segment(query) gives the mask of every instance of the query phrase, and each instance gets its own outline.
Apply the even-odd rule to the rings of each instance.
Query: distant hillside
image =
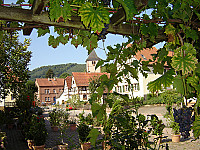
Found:
[[[68,64],[52,65],[48,66],[44,66],[37,68],[30,72],[31,78],[29,79],[34,81],[37,78],[45,78],[46,72],[50,69],[52,69],[55,75],[55,77],[59,77],[62,73],[66,72],[71,75],[73,71],[74,72],[84,72],[86,69],[86,65],[84,64],[68,63]]]

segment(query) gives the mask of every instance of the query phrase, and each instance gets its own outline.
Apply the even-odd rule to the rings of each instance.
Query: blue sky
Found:
[[[84,48],[80,46],[78,46],[77,50],[72,44],[71,46],[70,41],[65,45],[60,44],[56,49],[52,48],[53,47],[48,46],[48,40],[49,34],[44,35],[46,36],[41,37],[37,37],[37,30],[34,29],[31,34],[30,36],[24,36],[21,31],[20,33],[19,31],[19,38],[20,42],[24,42],[24,38],[30,38],[31,40],[31,44],[28,48],[28,50],[32,52],[32,57],[29,66],[29,68],[31,71],[36,68],[43,66],[61,64],[72,63],[76,63],[83,64],[88,56],[88,51]],[[119,35],[116,35],[108,34],[104,44],[106,48],[109,45],[113,45],[127,41],[128,40]],[[105,51],[99,48],[98,47],[95,51],[100,58],[104,59],[106,58]],[[16,0],[4,0],[4,4],[16,3]],[[103,48],[102,40],[97,43],[99,47]],[[160,44],[155,47],[158,48],[161,46]],[[51,27],[51,32],[52,34],[53,27]]]
[[[63,64],[70,63],[76,63],[83,64],[87,58],[88,56],[88,52],[86,49],[79,45],[77,49],[72,45],[71,46],[70,41],[65,45],[60,44],[57,48],[53,48],[49,46],[48,45],[48,40],[49,34],[44,35],[46,36],[41,37],[37,37],[37,30],[33,30],[31,35],[29,36],[24,36],[21,31],[19,35],[20,42],[24,42],[24,38],[30,38],[31,40],[31,44],[28,48],[28,50],[32,52],[32,57],[30,62],[29,69],[32,70],[38,67],[49,65]],[[127,41],[127,39],[126,39],[121,36],[108,34],[106,39],[104,43],[106,48],[109,45],[113,45]],[[105,51],[100,48],[103,48],[103,44],[101,40],[100,42],[99,40],[98,45],[100,47],[95,50],[97,54],[100,58],[105,59],[106,57]]]

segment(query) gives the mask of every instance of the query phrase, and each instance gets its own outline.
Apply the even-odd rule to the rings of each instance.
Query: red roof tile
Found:
[[[90,80],[94,78],[95,77],[99,77],[105,74],[109,77],[110,77],[110,74],[108,73],[94,73],[80,72],[72,72],[72,74],[75,80],[77,86],[89,86],[89,84]]]
[[[64,79],[62,78],[51,79],[45,78],[36,78],[36,81],[40,87],[43,86],[64,86]]]
[[[141,50],[143,51],[138,51],[135,56],[135,57],[137,60],[146,61],[151,60],[149,59],[153,60],[153,58],[152,54],[157,54],[157,49],[154,47],[150,49],[148,48]],[[149,64],[153,63],[154,62],[150,62]]]
[[[151,60],[149,59],[153,60],[153,55],[151,54],[157,54],[157,49],[154,47],[150,48],[152,49],[147,48],[137,52],[135,56],[134,56],[137,60],[146,61]],[[171,51],[169,51],[168,56],[172,56],[171,57],[173,56],[173,52]],[[131,44],[128,44],[127,47],[131,47]],[[155,62],[149,62],[149,64],[153,64]]]

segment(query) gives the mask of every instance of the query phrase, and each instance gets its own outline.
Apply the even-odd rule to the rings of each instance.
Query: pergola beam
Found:
[[[41,14],[43,9],[48,1],[46,0],[34,0],[34,2],[32,8],[31,7],[32,14],[35,14],[40,15]],[[30,28],[23,29],[23,35],[30,35],[33,29],[33,28],[30,27]],[[24,25],[25,27],[34,25],[32,24],[25,23]]]
[[[30,24],[35,24],[49,26],[55,26],[67,28],[72,28],[76,29],[89,30],[89,28],[87,28],[79,21],[74,21],[76,20],[80,20],[80,19],[76,17],[73,17],[72,16],[72,21],[60,22],[54,22],[50,20],[47,12],[43,12],[43,13],[39,15],[37,14],[32,14],[32,10],[24,9],[20,8],[8,7],[0,6],[0,20],[8,20],[13,21],[22,22]],[[138,32],[138,28],[137,26],[133,26],[129,24],[120,24],[119,26],[115,26],[112,24],[109,25],[108,33],[118,34],[123,35],[137,34]],[[73,18],[77,18],[75,19],[73,19]]]
[[[15,21],[19,22],[23,22],[27,24],[26,26],[30,26],[31,29],[31,25],[46,26],[54,26],[66,28],[71,28],[85,30],[90,30],[90,28],[86,28],[82,23],[80,20],[80,17],[74,16],[73,16],[71,21],[61,22],[54,22],[49,19],[48,12],[43,12],[40,14],[33,14],[33,11],[31,10],[19,8],[12,7],[8,7],[0,6],[0,20]],[[130,23],[131,24],[120,24],[116,26],[111,23],[109,26],[109,28],[107,31],[108,33],[124,35],[139,35],[139,26],[136,26]],[[145,41],[146,39],[148,43],[147,42],[148,47],[149,47],[159,42],[164,41],[167,39],[165,35],[164,36],[163,31],[159,31],[158,35],[162,35],[155,38],[155,42],[148,41],[148,37],[144,37]]]

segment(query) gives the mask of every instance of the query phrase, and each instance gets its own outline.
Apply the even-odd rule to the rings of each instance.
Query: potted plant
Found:
[[[50,121],[51,126],[52,130],[56,132],[57,130],[58,132],[58,128],[60,120],[58,119],[60,119],[59,114],[59,112],[54,109],[53,111],[49,113],[50,118],[49,122]]]
[[[70,114],[63,110],[58,110],[57,112],[58,114],[59,126],[58,126],[60,130],[60,135],[59,137],[61,140],[57,146],[59,150],[60,150],[64,149],[63,150],[67,149],[68,144],[63,142],[65,141],[64,140],[66,129],[68,129],[69,121],[68,122],[69,115]]]
[[[33,115],[31,119],[31,125],[29,131],[31,135],[33,138],[34,144],[33,148],[35,149],[33,150],[40,150],[44,149],[45,145],[45,143],[47,135],[47,131],[45,125],[45,121],[43,117],[44,116],[38,116],[34,114]]]
[[[170,126],[172,129],[173,134],[172,135],[172,142],[177,142],[175,143],[180,142],[180,135],[181,137],[179,129],[180,128],[179,123],[175,122],[176,121],[171,121]]]
[[[151,115],[151,119],[150,122],[152,129],[152,133],[154,137],[154,140],[157,141],[157,144],[160,144],[162,140],[162,137],[163,131],[165,127],[164,123],[163,123],[161,119],[160,121],[156,115]]]
[[[74,119],[70,120],[69,119],[70,129],[71,131],[75,131],[76,129],[76,120]]]
[[[89,141],[90,138],[88,138],[89,132],[90,132],[92,128],[87,125],[84,123],[80,123],[77,128],[77,133],[78,131],[79,138],[81,145],[81,149],[83,150],[87,150],[91,147],[91,143]]]
[[[83,111],[82,113],[78,113],[80,114],[76,116],[78,117],[80,123],[84,123],[88,125],[94,125],[94,120],[92,115],[90,112],[85,118],[84,113],[86,112]]]

